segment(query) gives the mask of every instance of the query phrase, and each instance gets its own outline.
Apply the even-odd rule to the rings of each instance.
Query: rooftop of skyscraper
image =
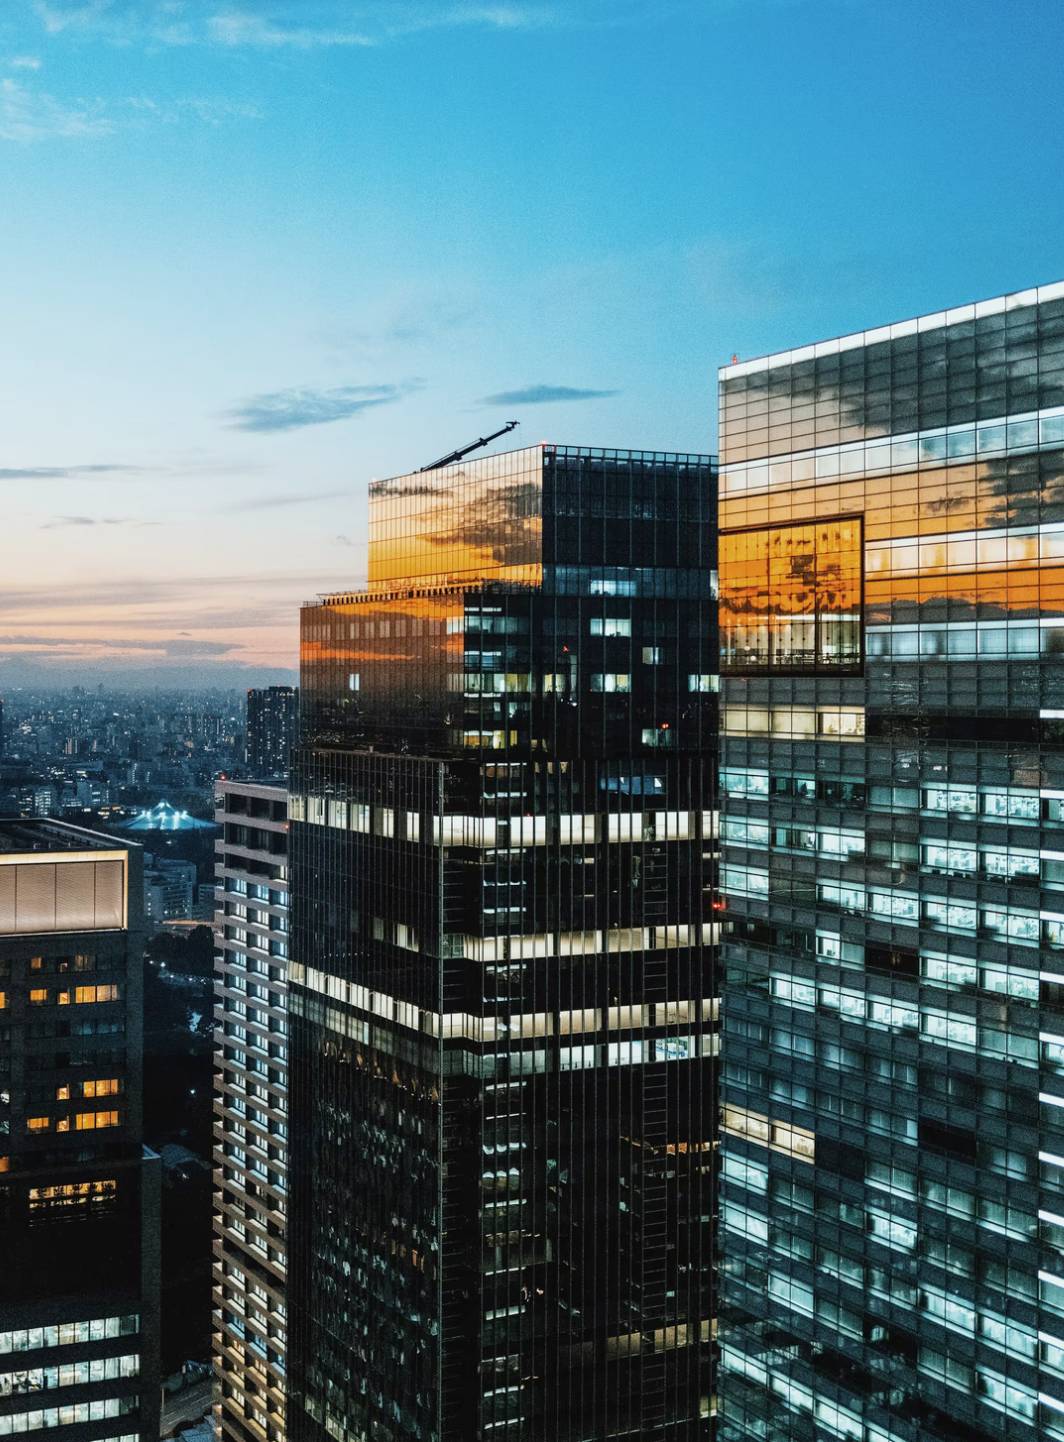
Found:
[[[446,466],[374,479],[369,484],[369,573],[366,587],[324,594],[309,605],[349,603],[364,599],[378,600],[395,591],[495,583],[540,584],[543,553],[543,477],[547,465],[589,462],[600,476],[612,467],[703,466],[714,464],[715,457],[705,454],[579,446],[541,442],[535,445],[464,459]]]

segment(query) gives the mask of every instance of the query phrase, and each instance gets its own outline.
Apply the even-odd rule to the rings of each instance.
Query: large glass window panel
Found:
[[[777,526],[724,534],[720,537],[721,667],[731,672],[859,672],[863,662],[862,573],[863,522],[860,517],[842,517],[805,524]]]

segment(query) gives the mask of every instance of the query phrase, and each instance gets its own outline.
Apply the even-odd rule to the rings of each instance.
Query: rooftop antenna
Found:
[[[501,429],[488,436],[480,438],[464,447],[453,451],[425,466],[419,468],[419,473],[436,469],[458,462],[470,453],[487,445],[492,441],[514,430],[520,423],[516,420],[510,420]]]

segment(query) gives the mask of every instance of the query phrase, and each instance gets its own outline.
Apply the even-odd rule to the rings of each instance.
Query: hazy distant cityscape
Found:
[[[3,744],[0,756],[0,804],[5,812],[25,815],[88,814],[104,819],[167,799],[205,817],[210,813],[213,777],[243,765],[246,696],[234,690],[132,692],[102,685],[48,690],[10,689],[3,694]]]
[[[217,779],[283,774],[286,750],[294,738],[295,715],[281,720],[286,729],[271,738],[248,733],[248,709],[259,697],[295,699],[295,688],[276,687],[247,692],[225,689],[131,691],[104,685],[9,691],[0,699],[0,816],[60,818],[84,826],[125,834],[145,847],[145,913],[148,924],[211,922],[214,908],[214,790]]]
[[[5,813],[22,815],[94,812],[104,819],[133,812],[166,799],[196,815],[207,817],[212,813],[212,782],[221,773],[240,775],[246,768],[247,691],[220,688],[131,690],[103,684],[46,689],[17,688],[0,694],[0,799]]]
[[[141,864],[129,872],[142,878],[145,949],[143,977],[143,1138],[160,1159],[159,1217],[144,1216],[143,1228],[161,1239],[157,1273],[162,1309],[157,1341],[162,1375],[169,1378],[162,1424],[194,1414],[209,1399],[212,1106],[214,1052],[213,979],[216,843],[223,829],[214,823],[216,787],[235,777],[281,772],[294,732],[297,691],[288,687],[246,692],[228,688],[130,690],[102,683],[92,687],[10,688],[0,701],[0,816],[40,824],[47,844],[54,844],[50,817],[86,830],[71,834],[142,847]],[[140,1371],[148,1376],[146,1353]]]

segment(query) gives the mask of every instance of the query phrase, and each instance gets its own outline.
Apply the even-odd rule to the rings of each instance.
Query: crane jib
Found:
[[[492,441],[510,432],[520,424],[516,419],[506,423],[502,428],[488,436],[480,438],[466,446],[451,452],[426,466],[419,468],[419,473],[436,469],[458,462],[470,453],[487,445]]]

